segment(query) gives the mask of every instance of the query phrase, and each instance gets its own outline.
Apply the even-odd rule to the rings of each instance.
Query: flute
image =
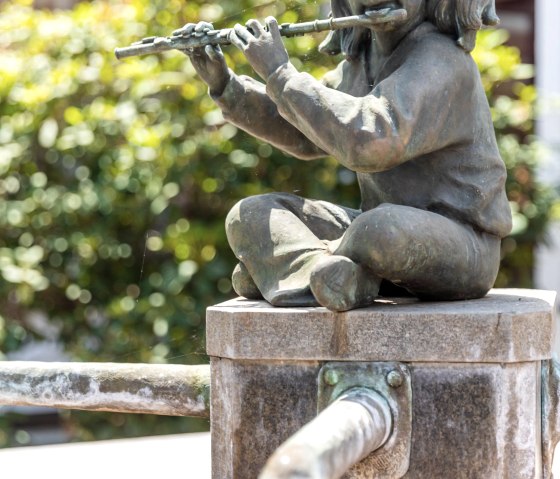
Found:
[[[230,44],[229,36],[231,27],[219,30],[207,30],[203,32],[195,32],[188,36],[182,34],[183,29],[176,30],[170,37],[148,37],[134,43],[129,46],[115,49],[115,56],[119,59],[134,56],[161,52],[171,50],[187,50],[204,47],[208,45],[225,45]],[[287,37],[299,36],[309,33],[356,27],[369,27],[394,22],[403,22],[407,16],[406,10],[402,8],[395,9],[386,7],[380,9],[372,10],[360,15],[326,19],[300,23],[288,23],[279,25],[281,35]]]

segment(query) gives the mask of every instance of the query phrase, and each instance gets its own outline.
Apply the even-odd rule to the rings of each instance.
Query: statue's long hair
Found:
[[[450,35],[456,40],[458,45],[468,52],[472,51],[475,45],[477,32],[485,25],[495,25],[499,22],[495,8],[495,0],[426,0],[426,19],[435,25],[442,33]],[[355,27],[331,32],[320,47],[320,51],[329,54],[337,54],[342,53],[349,59],[356,58],[371,34],[369,29],[361,27]],[[332,14],[335,18],[352,15],[350,7],[347,0],[331,0]]]
[[[371,34],[368,29],[361,27],[354,27],[341,30],[338,31],[339,34],[334,36],[338,38],[340,51],[349,59],[356,58],[365,42],[369,40]],[[334,18],[353,15],[347,0],[331,0],[332,14]]]
[[[452,35],[463,49],[468,52],[472,51],[475,46],[477,32],[485,25],[496,25],[499,21],[495,8],[495,0],[427,0],[427,18],[443,33]]]

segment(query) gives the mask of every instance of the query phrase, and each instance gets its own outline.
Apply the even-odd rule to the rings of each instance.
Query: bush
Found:
[[[545,240],[546,231],[555,205],[558,201],[554,190],[539,183],[536,177],[539,162],[544,153],[533,135],[535,107],[537,96],[536,87],[527,81],[533,78],[533,67],[521,63],[519,50],[505,44],[509,35],[505,30],[481,31],[473,56],[479,67],[492,112],[499,147],[508,171],[506,188],[513,216],[513,226],[511,234],[502,243],[502,262],[500,272],[496,283],[496,287],[532,287],[533,253],[535,245]]]
[[[331,159],[300,163],[225,123],[185,56],[175,52],[117,62],[111,51],[147,35],[165,35],[190,19],[209,19],[221,28],[254,16],[276,15],[282,23],[321,17],[317,5],[297,0],[286,6],[279,2],[256,8],[256,1],[211,3],[173,0],[126,0],[78,4],[72,11],[36,11],[24,0],[0,4],[0,197],[0,276],[0,352],[7,354],[33,338],[59,339],[75,360],[90,361],[203,363],[207,359],[204,352],[204,313],[207,306],[232,296],[230,277],[235,262],[225,239],[223,220],[230,207],[243,196],[270,191],[288,191],[358,207],[359,196],[354,175]],[[505,46],[502,32],[485,32],[476,53],[493,110],[501,150],[509,170],[508,191],[515,216],[515,233],[504,242],[506,256],[498,284],[529,286],[533,246],[542,239],[553,197],[535,183],[536,147],[530,136],[535,89],[516,80],[529,77],[515,50]],[[199,429],[205,425],[187,420],[66,412],[63,418],[73,425],[77,439]],[[306,36],[286,41],[295,64],[319,77],[336,62],[315,52],[320,37]],[[240,53],[232,48],[225,50],[228,61],[239,72],[251,73]],[[498,95],[496,85],[513,80],[513,96]],[[9,434],[0,435],[0,445],[14,442]]]

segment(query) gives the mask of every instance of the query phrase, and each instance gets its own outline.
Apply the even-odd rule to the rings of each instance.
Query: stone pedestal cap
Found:
[[[495,289],[482,299],[451,302],[423,302],[408,298],[386,298],[378,300],[370,307],[336,314],[324,308],[285,308],[273,307],[265,301],[254,301],[238,298],[207,308],[207,352],[210,356],[234,359],[261,360],[324,360],[430,362],[494,362],[507,363],[547,359],[551,357],[555,332],[554,319],[556,292],[537,290]]]

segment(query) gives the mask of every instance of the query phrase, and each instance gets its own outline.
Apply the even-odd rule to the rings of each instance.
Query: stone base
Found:
[[[405,361],[411,373],[413,414],[410,463],[406,478],[427,478],[534,479],[542,477],[541,450],[541,361],[552,357],[552,345],[554,296],[546,292],[495,291],[492,296],[480,300],[451,303],[415,303],[395,301],[360,310],[336,314],[321,308],[273,308],[262,302],[236,300],[208,309],[207,334],[212,373],[212,409],[211,414],[213,479],[241,479],[256,478],[268,458],[280,444],[317,415],[317,377],[321,367],[329,361]],[[345,476],[349,478],[373,477],[373,473]]]
[[[257,478],[267,459],[282,442],[317,415],[317,377],[320,367],[320,363],[235,361],[229,359],[211,358],[211,370],[212,384],[211,393],[212,475],[213,479],[242,479]]]

